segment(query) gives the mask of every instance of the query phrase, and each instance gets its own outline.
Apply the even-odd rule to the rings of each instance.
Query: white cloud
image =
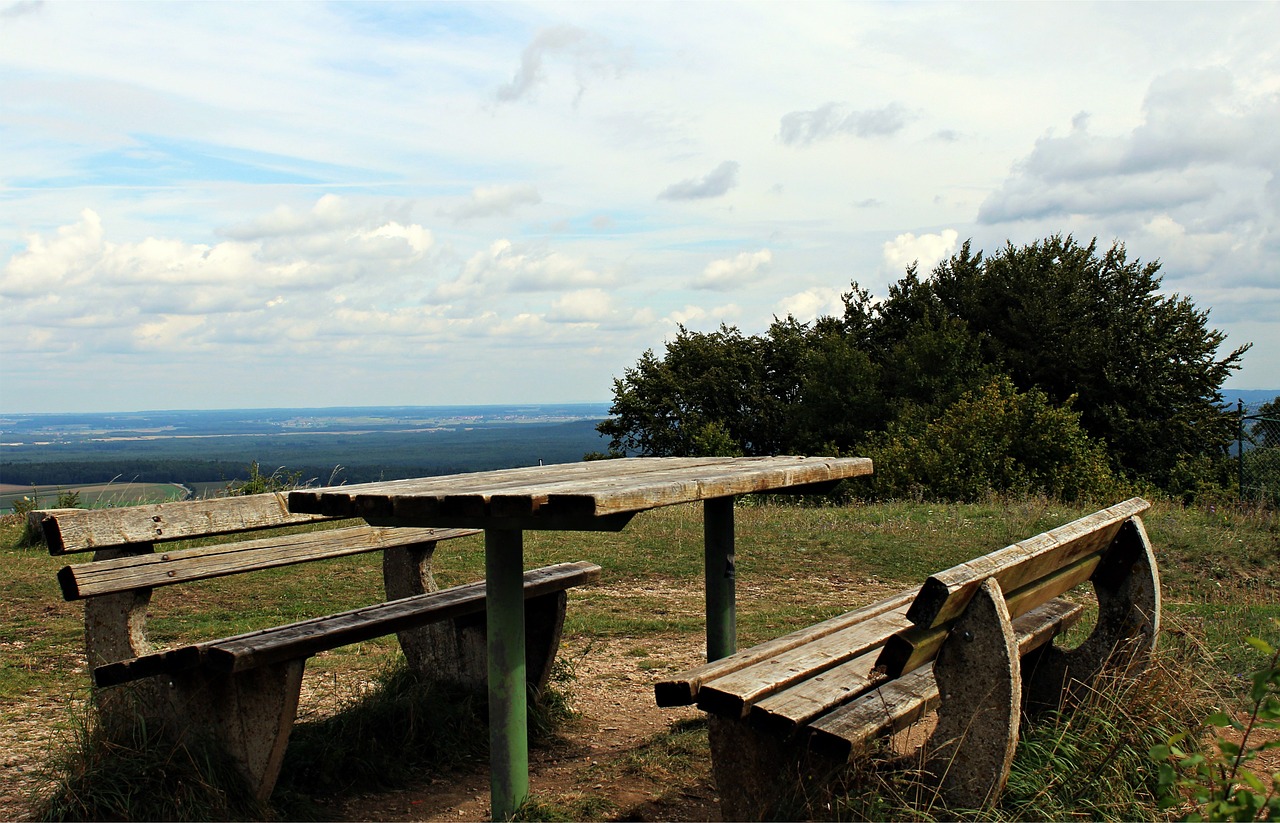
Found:
[[[829,316],[842,317],[844,312],[843,291],[836,287],[812,287],[800,293],[791,295],[778,302],[778,313],[783,316],[789,315],[801,322],[810,322],[818,317]]]
[[[691,178],[670,185],[658,195],[659,199],[676,200],[693,200],[721,197],[736,186],[739,163],[725,160],[702,178]]]
[[[926,234],[918,236],[909,232],[898,235],[891,241],[885,242],[882,247],[883,267],[889,272],[897,276],[913,264],[917,265],[922,275],[927,273],[938,263],[950,256],[957,249],[959,234],[955,229],[946,229],[938,234]]]
[[[749,285],[759,280],[772,262],[772,252],[768,249],[762,249],[755,252],[743,252],[731,258],[715,260],[707,264],[702,273],[692,284],[694,288],[718,291],[729,291]]]
[[[846,107],[834,102],[830,102],[814,110],[790,112],[781,118],[778,137],[786,145],[806,145],[840,135],[850,135],[860,138],[887,137],[901,132],[912,117],[903,105],[895,102],[877,109],[849,111]]]
[[[509,215],[520,206],[537,204],[543,201],[535,186],[495,186],[477,187],[466,202],[440,211],[442,215],[451,216],[456,220],[466,220],[485,217]]]
[[[197,406],[231,403],[237,374],[262,375],[233,396],[259,404],[378,402],[492,402],[536,396],[604,399],[613,378],[682,321],[707,331],[725,321],[759,334],[778,312],[821,313],[853,278],[879,294],[913,259],[928,267],[966,237],[985,250],[1061,232],[1126,242],[1131,258],[1160,259],[1166,290],[1187,293],[1239,342],[1256,341],[1243,382],[1280,386],[1280,310],[1270,299],[1280,281],[1280,79],[1274,49],[1280,4],[1127,4],[1062,6],[861,4],[739,4],[729,16],[713,4],[345,4],[95,4],[2,4],[4,103],[0,108],[0,180],[9,232],[0,238],[0,349],[38,352],[7,359],[0,378],[4,403],[54,410],[123,402]],[[37,377],[71,361],[84,366],[59,392]],[[139,348],[168,338],[173,350]]]
[[[531,96],[536,88],[548,80],[547,59],[562,54],[568,58],[576,84],[575,103],[580,100],[590,80],[605,76],[618,76],[627,62],[626,56],[611,48],[610,44],[599,35],[573,25],[557,25],[538,32],[522,53],[520,66],[510,82],[499,87],[495,96],[498,102],[510,102]]]
[[[477,252],[468,259],[458,277],[451,281],[441,284],[434,290],[433,298],[441,301],[479,299],[494,293],[560,291],[590,286],[606,285],[613,281],[611,277],[588,268],[583,260],[554,251],[520,250],[510,240],[502,239],[492,243],[487,250]]]

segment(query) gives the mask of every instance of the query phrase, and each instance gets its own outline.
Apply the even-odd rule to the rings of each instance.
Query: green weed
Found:
[[[1249,637],[1246,643],[1267,659],[1251,674],[1245,711],[1218,710],[1205,719],[1206,726],[1219,730],[1232,729],[1234,734],[1215,733],[1212,746],[1199,745],[1200,734],[1189,731],[1177,732],[1149,750],[1149,757],[1159,768],[1160,807],[1165,809],[1192,804],[1186,820],[1280,820],[1280,772],[1258,774],[1249,767],[1262,751],[1280,748],[1280,738],[1258,741],[1255,732],[1264,729],[1280,729],[1280,650],[1261,638]]]

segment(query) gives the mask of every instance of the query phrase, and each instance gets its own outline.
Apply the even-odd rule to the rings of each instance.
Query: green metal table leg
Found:
[[[704,549],[706,590],[707,660],[711,661],[733,654],[736,650],[735,554],[734,539],[734,497],[708,499],[704,501]]]
[[[491,807],[494,820],[508,820],[527,798],[529,787],[523,571],[523,536],[521,530],[485,529],[489,711],[491,758]]]

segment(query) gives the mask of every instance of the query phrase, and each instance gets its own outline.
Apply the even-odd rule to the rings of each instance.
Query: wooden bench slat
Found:
[[[816,677],[826,671],[870,652],[877,652],[894,633],[911,627],[905,616],[906,604],[870,618],[860,623],[706,683],[699,689],[698,704],[701,709],[722,715],[744,717],[753,704],[800,681]]]
[[[797,683],[790,688],[765,698],[751,707],[747,720],[767,733],[783,738],[789,738],[804,726],[835,707],[855,699],[885,680],[884,676],[876,670],[876,650],[809,679]]]
[[[896,677],[922,666],[934,657],[945,640],[954,621],[949,621],[931,628],[913,627],[898,633],[884,644],[884,649],[877,663],[889,677]],[[1091,554],[1076,560],[1068,566],[1005,595],[1006,606],[1012,619],[1028,613],[1089,579],[1100,563],[1100,554]]]
[[[655,695],[658,705],[664,707],[692,704],[697,700],[702,684],[755,664],[852,626],[856,626],[881,614],[907,606],[915,596],[912,592],[906,592],[849,612],[692,669],[655,684]]]
[[[853,701],[813,720],[808,726],[810,746],[836,758],[847,758],[858,743],[873,737],[898,731],[906,727],[937,707],[940,698],[934,677],[932,664],[928,663],[872,690]],[[1081,605],[1062,600],[1052,600],[1012,621],[1020,655],[1024,655],[1048,642],[1079,620],[1085,611]]]
[[[288,512],[284,493],[264,494],[91,510],[57,510],[43,513],[40,522],[50,554],[54,555],[212,535],[227,534],[337,519],[333,517]]]
[[[1151,504],[1140,498],[1133,498],[1116,505],[932,576],[925,582],[908,613],[909,620],[923,628],[932,628],[955,618],[961,613],[981,583],[988,578],[994,578],[1007,593],[1075,561],[1085,555],[1102,551],[1111,543],[1125,521],[1147,510]]]
[[[66,601],[138,588],[156,587],[336,557],[445,540],[480,533],[469,529],[428,529],[355,526],[279,537],[258,539],[198,548],[74,564],[61,568],[57,575]]]
[[[203,642],[97,667],[92,675],[97,686],[109,686],[156,674],[172,673],[204,663],[219,671],[235,673],[371,639],[412,627],[482,611],[484,607],[485,582],[479,581],[460,586],[222,639]],[[581,561],[558,564],[529,571],[524,574],[525,597],[531,598],[597,580],[601,570],[598,565]]]
[[[933,665],[929,663],[894,680],[890,680],[847,705],[814,720],[809,727],[809,743],[814,749],[834,758],[847,759],[857,743],[885,735],[890,735],[910,726],[938,707],[940,698],[933,672]]]

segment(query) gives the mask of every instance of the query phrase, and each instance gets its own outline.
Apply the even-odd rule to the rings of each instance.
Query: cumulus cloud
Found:
[[[150,237],[135,241],[111,242],[97,212],[85,209],[79,220],[48,234],[32,234],[0,270],[4,320],[10,327],[24,327],[30,340],[57,338],[117,350],[195,349],[219,341],[233,343],[260,339],[264,332],[281,339],[300,329],[299,339],[307,338],[324,301],[340,305],[350,294],[356,303],[414,294],[415,275],[433,244],[430,232],[419,225],[368,217],[347,224],[324,217],[338,204],[329,199],[304,212],[274,211],[229,233],[252,239],[227,239],[214,244],[190,243],[179,239]]]
[[[1254,100],[1236,88],[1225,68],[1172,73],[1153,80],[1142,108],[1143,122],[1126,135],[1094,135],[1089,129],[1089,118],[1083,113],[1073,118],[1071,132],[1060,136],[1051,133],[1037,140],[1030,154],[1017,164],[1006,181],[981,204],[978,221],[991,224],[1059,215],[1103,215],[1209,203],[1226,188],[1220,183],[1235,170],[1252,170],[1261,187],[1262,173],[1273,175],[1280,171],[1280,111],[1272,92]]]
[[[555,323],[588,324],[597,328],[619,329],[640,327],[653,322],[653,312],[649,309],[630,310],[619,307],[614,297],[601,289],[584,289],[567,293],[554,300],[546,316],[547,321]]]
[[[1166,285],[1214,307],[1216,317],[1227,320],[1244,313],[1232,308],[1247,306],[1256,313],[1268,304],[1280,311],[1280,204],[1275,197],[1280,178],[1280,109],[1274,89],[1253,90],[1242,87],[1224,67],[1172,72],[1155,79],[1148,88],[1138,125],[1126,133],[1094,134],[1087,114],[1076,115],[1068,134],[1042,136],[1001,185],[980,205],[978,221],[993,225],[1021,224],[1035,230],[1068,228],[1078,235],[1121,239],[1144,259],[1160,259]]]
[[[899,103],[892,103],[877,109],[851,111],[841,104],[830,102],[814,110],[790,112],[781,118],[778,137],[784,144],[802,146],[837,136],[850,135],[860,138],[888,137],[898,133],[905,127],[911,118],[906,108]]]
[[[467,201],[451,208],[442,209],[440,213],[460,221],[484,217],[509,215],[521,206],[540,204],[542,199],[536,187],[527,185],[517,186],[492,186],[475,188]]]
[[[689,200],[713,198],[722,196],[737,185],[739,163],[732,161],[724,161],[703,177],[687,179],[670,185],[658,195],[659,199],[680,200]]]
[[[463,300],[482,297],[491,293],[562,291],[610,284],[612,277],[587,268],[585,261],[554,251],[520,250],[510,240],[503,239],[494,242],[485,250],[474,254],[465,263],[458,277],[440,285],[434,290],[432,298],[441,301]]]
[[[957,247],[959,234],[956,230],[946,229],[938,234],[926,234],[918,236],[912,233],[904,233],[883,244],[882,253],[885,269],[891,272],[902,272],[913,264],[917,265],[922,272],[928,272],[938,263],[950,256]]]
[[[778,304],[779,314],[791,316],[801,322],[809,322],[822,316],[843,316],[844,311],[843,294],[842,289],[820,286],[783,298]]]
[[[772,252],[766,248],[755,252],[743,252],[732,258],[715,260],[708,264],[702,273],[693,283],[693,288],[717,291],[727,291],[742,287],[758,280],[772,261]]]

